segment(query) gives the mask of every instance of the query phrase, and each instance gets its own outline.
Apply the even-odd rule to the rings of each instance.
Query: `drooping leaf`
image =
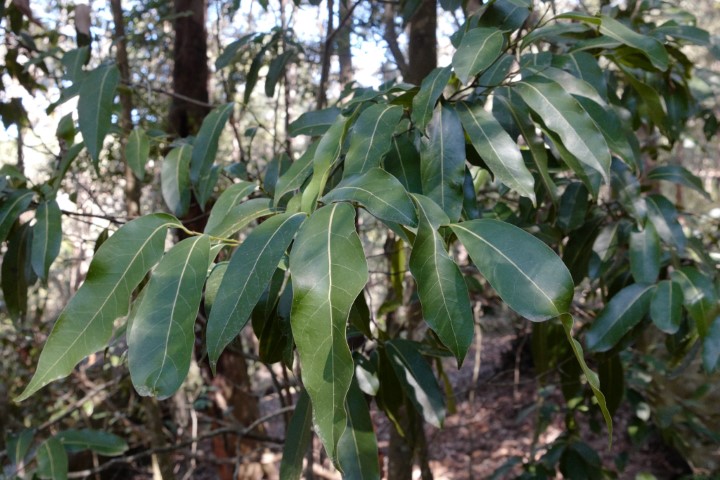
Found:
[[[415,96],[412,103],[413,107],[411,115],[411,119],[415,126],[421,131],[423,131],[432,117],[435,106],[444,89],[447,85],[451,77],[452,73],[451,66],[435,69],[423,79],[420,90]]]
[[[50,200],[41,203],[38,207],[35,213],[36,222],[33,234],[31,260],[32,268],[38,276],[43,279],[48,279],[49,268],[59,253],[62,239],[61,212],[56,200]]]
[[[647,173],[647,179],[655,181],[666,181],[678,184],[692,189],[699,193],[709,200],[710,196],[705,189],[701,180],[681,165],[666,165],[655,167]]]
[[[209,315],[216,298],[221,283],[226,271],[229,262],[221,262],[214,265],[211,269],[206,282],[205,289],[204,300],[203,304],[205,312]]]
[[[270,63],[265,83],[265,93],[269,98],[274,96],[276,86],[280,78],[283,74],[288,63],[294,54],[293,50],[287,50],[282,53],[273,59]]]
[[[55,436],[69,452],[73,453],[88,449],[104,456],[120,456],[128,450],[128,445],[126,441],[120,437],[109,432],[99,430],[83,429],[79,430],[75,429],[68,429],[60,432]]]
[[[348,203],[336,203],[318,209],[305,221],[296,238],[290,257],[290,270],[293,282],[294,295],[291,316],[292,329],[302,366],[302,378],[313,405],[315,430],[321,439],[330,458],[335,458],[336,445],[346,426],[345,397],[350,385],[353,372],[353,362],[345,335],[346,325],[351,307],[357,296],[364,287],[368,278],[367,264],[360,240],[354,226],[355,210]]]
[[[26,223],[15,229],[10,236],[7,249],[3,255],[1,277],[3,296],[5,307],[12,318],[21,318],[27,311],[28,289],[36,280],[35,273],[31,265],[31,255],[34,230]]]
[[[601,15],[600,33],[637,50],[648,58],[653,65],[659,70],[666,71],[669,65],[669,56],[663,45],[657,40],[651,37],[640,34],[631,29],[620,22],[606,15]]]
[[[380,168],[372,168],[364,173],[344,179],[321,199],[325,203],[344,201],[356,202],[362,205],[372,214],[380,219],[412,227],[417,226],[417,218],[412,201],[400,182],[394,177]]]
[[[155,396],[162,400],[174,394],[182,384],[189,370],[195,338],[194,326],[210,261],[210,241],[208,236],[201,235],[182,240],[166,253],[151,275],[127,338],[128,344],[128,364],[132,382],[137,392],[143,396]]]
[[[663,280],[658,283],[652,297],[650,307],[650,316],[655,326],[665,333],[672,334],[676,333],[679,329],[682,318],[683,292],[680,285],[670,280]]]
[[[385,347],[388,357],[402,389],[425,420],[437,428],[441,428],[446,415],[445,404],[442,393],[430,366],[417,349],[416,343],[402,339],[395,339],[385,343]]]
[[[211,229],[206,228],[204,233],[213,237],[224,238],[228,238],[249,224],[254,220],[271,214],[279,210],[271,206],[271,200],[266,198],[254,198],[243,202],[232,207],[220,220],[220,222]]]
[[[339,160],[347,132],[349,121],[345,116],[338,116],[335,122],[327,132],[323,135],[318,144],[313,160],[313,174],[309,183],[302,192],[301,201],[301,210],[310,213],[316,208],[317,201],[324,191],[326,183],[333,168]]]
[[[463,197],[463,187],[465,168],[465,140],[460,119],[456,111],[450,107],[439,104],[428,127],[428,140],[423,143],[421,151],[421,178],[424,195],[436,202],[446,213],[452,222],[459,218],[462,209]]]
[[[254,229],[234,253],[224,275],[207,324],[206,341],[210,364],[214,371],[218,359],[223,350],[238,334],[246,324],[254,307],[258,302],[269,283],[277,266],[298,229],[306,217],[304,213],[287,213],[271,217]]]
[[[19,215],[27,209],[35,194],[30,190],[23,189],[14,191],[4,199],[0,205],[0,243],[4,242],[8,235],[12,227]]]
[[[437,230],[440,224],[449,224],[449,218],[428,198],[418,195],[415,197],[418,209],[419,226],[409,261],[410,270],[416,281],[424,319],[438,336],[440,340],[453,354],[460,366],[473,339],[474,325],[472,310],[466,285],[460,269],[447,252],[442,238]]]
[[[346,400],[347,418],[347,427],[338,442],[337,449],[338,462],[344,479],[351,480],[380,480],[380,473],[377,442],[367,402],[362,392],[359,388],[357,382],[353,382],[348,392]]]
[[[569,314],[562,314],[560,319],[565,331],[569,343],[587,381],[591,388],[606,423],[608,430],[608,440],[610,445],[612,441],[613,427],[612,418],[608,409],[604,395],[601,390],[601,385],[597,374],[588,367],[585,361],[581,344],[572,336],[572,329],[574,321],[573,317]]]
[[[244,87],[243,100],[245,104],[249,103],[252,97],[252,93],[257,83],[260,69],[263,64],[265,55],[272,42],[271,43],[265,44],[252,59],[250,66],[245,77],[246,81]]]
[[[647,222],[644,230],[630,233],[630,268],[634,278],[637,283],[655,283],[659,275],[661,264],[661,255],[660,240],[653,226],[652,222]]]
[[[648,311],[655,285],[632,284],[624,288],[612,297],[608,303],[592,324],[586,335],[586,347],[593,352],[603,352],[609,350],[614,346],[636,325],[641,321]]]
[[[113,324],[116,319],[127,314],[132,292],[162,255],[168,228],[180,226],[179,222],[172,216],[158,213],[141,217],[124,225],[99,248],[90,265],[86,280],[59,316],[41,354],[35,375],[16,401],[22,401],[52,381],[67,376],[80,360],[104,347],[112,334]]]
[[[300,394],[288,427],[280,468],[280,480],[300,480],[303,472],[303,460],[310,445],[312,437],[312,406],[307,392],[304,389]]]
[[[303,113],[297,119],[290,123],[288,134],[292,137],[300,135],[316,136],[323,135],[330,127],[341,112],[337,107],[331,107],[325,109]]]
[[[234,103],[228,103],[216,108],[205,117],[195,140],[191,155],[190,178],[193,185],[197,187],[201,184],[203,179],[207,179],[216,156],[218,147],[219,138],[233,110]]]
[[[136,127],[129,135],[125,149],[125,154],[128,165],[139,180],[143,180],[145,176],[145,166],[148,160],[150,149],[149,137],[141,127]]]
[[[177,217],[182,217],[187,213],[189,206],[191,197],[190,182],[190,165],[193,147],[188,144],[183,144],[171,150],[163,160],[161,172],[161,186],[163,198],[170,211]]]
[[[362,112],[356,121],[352,129],[349,148],[345,158],[343,178],[347,178],[351,176],[364,173],[370,169],[381,165],[382,157],[392,148],[392,135],[403,113],[403,108],[396,105],[378,104],[369,107]]]
[[[518,146],[491,113],[485,111],[482,104],[470,105],[462,101],[457,107],[462,124],[476,150],[499,181],[531,200],[535,205],[534,179],[526,167]]]
[[[38,447],[37,456],[37,476],[42,479],[61,480],[66,480],[68,477],[68,456],[61,442],[56,437],[50,437]]]
[[[240,181],[226,188],[216,201],[211,210],[205,229],[205,233],[216,232],[218,228],[226,219],[229,213],[247,196],[257,189],[257,184],[245,181]]]
[[[609,149],[602,133],[578,102],[557,83],[538,76],[532,76],[514,85],[514,90],[518,92],[527,105],[540,117],[547,128],[555,133],[560,139],[563,145],[584,167],[600,174],[608,183],[611,160]]]
[[[384,158],[384,164],[385,170],[393,175],[400,181],[407,192],[412,193],[422,193],[422,186],[420,170],[420,155],[416,148],[411,141],[408,135],[401,135],[393,138],[393,145],[391,149]]]
[[[504,44],[503,32],[496,28],[475,28],[468,31],[463,37],[457,50],[453,56],[452,63],[457,76],[463,84],[467,84],[469,80],[489,67],[501,55]]]
[[[100,153],[105,137],[110,129],[113,101],[120,78],[120,73],[115,65],[105,65],[97,68],[87,74],[82,82],[78,104],[78,119],[79,129],[83,136],[84,142],[97,169]]]
[[[572,276],[560,258],[543,242],[521,229],[505,222],[491,219],[479,219],[452,225],[452,229],[466,249],[480,272],[489,282],[507,304],[519,314],[533,321],[543,321],[568,312],[573,296],[574,286]]]

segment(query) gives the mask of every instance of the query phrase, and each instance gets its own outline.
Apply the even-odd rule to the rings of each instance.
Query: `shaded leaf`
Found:
[[[435,69],[423,79],[420,89],[413,99],[412,106],[411,120],[416,127],[421,131],[423,131],[432,117],[435,106],[443,91],[450,79],[452,74],[452,70],[450,66]]]
[[[205,312],[209,315],[216,298],[221,283],[226,271],[229,262],[220,262],[213,266],[208,276],[205,287],[204,301],[203,304]]]
[[[4,199],[0,205],[0,244],[6,239],[13,225],[21,213],[27,209],[34,196],[34,192],[23,189],[14,191]]]
[[[299,135],[318,136],[324,134],[330,127],[341,112],[337,107],[331,107],[325,109],[303,113],[297,119],[290,123],[288,133],[292,138]]]
[[[187,144],[183,144],[171,150],[163,161],[161,172],[161,186],[163,198],[170,211],[177,217],[182,217],[187,213],[189,206],[191,197],[190,182],[190,165],[193,147]]]
[[[310,400],[306,391],[302,390],[296,404],[294,412],[288,426],[285,444],[283,450],[280,468],[280,480],[299,480],[303,472],[303,460],[311,442],[312,436],[312,410]]]
[[[347,418],[347,427],[338,441],[337,450],[338,463],[343,474],[343,478],[349,480],[363,480],[380,479],[380,472],[377,441],[368,406],[362,391],[358,387],[357,382],[353,382],[348,392],[346,400]]]
[[[410,139],[408,135],[401,135],[393,138],[393,145],[390,151],[386,155],[384,159],[384,164],[385,170],[393,175],[400,181],[407,192],[412,193],[422,193],[422,186],[420,170],[420,155]]]
[[[80,430],[74,429],[60,431],[55,437],[62,443],[66,450],[72,453],[84,450],[89,449],[103,456],[120,456],[128,450],[128,445],[126,441],[118,436],[106,431],[84,429]]]
[[[602,14],[600,26],[600,33],[637,50],[649,59],[652,64],[658,69],[664,71],[668,69],[669,63],[669,57],[663,45],[657,40],[651,37],[640,34],[629,28],[620,22],[608,16]]]
[[[685,168],[679,165],[665,165],[656,167],[651,170],[647,173],[647,179],[655,181],[666,181],[678,184],[692,189],[699,193],[709,200],[710,196],[705,189],[701,180]]]
[[[300,158],[291,163],[287,171],[278,178],[275,187],[274,204],[278,204],[286,194],[296,189],[300,188],[313,171],[313,161],[319,142],[313,142]]]
[[[205,233],[212,234],[211,232],[216,232],[226,219],[228,215],[245,197],[249,195],[257,189],[257,184],[245,181],[239,181],[238,183],[234,183],[225,189],[212,207],[205,229]]]
[[[197,187],[201,184],[203,180],[209,178],[211,168],[215,159],[218,147],[219,138],[233,110],[234,103],[228,103],[214,109],[205,117],[195,140],[191,155],[190,178],[193,185]]]
[[[467,84],[471,78],[480,73],[492,65],[502,52],[504,44],[504,38],[502,32],[496,28],[474,28],[465,33],[452,59],[452,64],[457,76],[463,84]]]
[[[717,315],[720,307],[717,302],[717,296],[712,280],[697,269],[693,267],[683,267],[678,270],[673,271],[671,275],[672,280],[682,287],[684,299],[684,304],[690,316],[694,322],[698,333],[701,338],[705,338],[708,333],[711,324]]]
[[[204,233],[211,236],[221,238],[228,238],[249,224],[254,220],[271,214],[279,210],[271,206],[271,200],[266,198],[255,198],[243,202],[233,207],[221,218],[220,222],[211,229],[206,228]]]
[[[59,206],[55,200],[51,200],[40,203],[35,213],[36,222],[33,228],[34,229],[32,242],[31,265],[36,274],[43,279],[47,279],[50,266],[58,255],[60,250],[62,238],[61,213]]]
[[[78,121],[79,129],[83,136],[84,142],[96,168],[98,165],[100,152],[102,148],[104,139],[110,129],[113,103],[116,90],[120,80],[120,73],[115,65],[106,65],[99,67],[88,73],[82,82],[78,104]]]
[[[601,352],[609,350],[614,346],[636,325],[641,321],[648,311],[655,285],[632,284],[624,288],[612,297],[608,303],[592,324],[586,335],[586,343],[588,350],[595,352]]]
[[[708,334],[703,340],[703,350],[702,355],[703,365],[706,372],[711,373],[715,372],[720,364],[720,317],[717,317],[710,326]]]
[[[3,296],[5,307],[12,318],[19,319],[27,312],[28,288],[37,280],[31,265],[31,256],[33,237],[33,230],[27,223],[16,228],[10,236],[7,249],[3,255],[1,277]]]
[[[136,127],[129,135],[125,149],[125,154],[127,162],[134,174],[139,180],[143,180],[145,176],[145,166],[148,160],[150,149],[149,139],[145,132],[142,128]]]
[[[288,50],[275,57],[270,63],[265,83],[265,92],[267,97],[273,97],[277,83],[285,71],[287,65],[294,54],[294,51]]]
[[[37,456],[37,476],[42,479],[63,480],[68,478],[68,456],[61,442],[55,437],[49,438],[38,447]]]
[[[392,138],[394,130],[403,114],[403,108],[396,105],[377,104],[369,107],[362,112],[356,121],[352,129],[349,148],[345,158],[343,178],[347,178],[353,175],[364,173],[370,169],[381,165],[382,157],[392,148]]]
[[[566,188],[561,198],[558,210],[556,223],[562,229],[567,232],[577,229],[584,225],[589,204],[588,199],[588,191],[582,183],[578,182],[571,182]]]
[[[665,333],[672,334],[676,333],[679,329],[682,318],[683,292],[680,286],[676,283],[669,280],[663,280],[658,283],[652,297],[650,307],[650,316],[655,326]]]
[[[246,45],[255,38],[257,34],[252,33],[244,36],[239,39],[232,42],[226,46],[217,58],[215,62],[215,67],[217,71],[227,66],[232,63],[240,49]]]
[[[643,230],[631,232],[630,237],[630,267],[633,277],[637,283],[655,283],[659,275],[661,264],[661,255],[660,240],[651,222],[647,222]]]
[[[647,217],[652,223],[661,239],[667,244],[675,247],[678,251],[682,252],[685,250],[686,238],[681,226],[678,221],[678,213],[674,205],[668,199],[661,195],[650,195],[646,197]]]

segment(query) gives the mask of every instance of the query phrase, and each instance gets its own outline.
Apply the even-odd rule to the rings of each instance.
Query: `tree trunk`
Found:
[[[407,75],[404,81],[419,85],[422,81],[433,69],[437,67],[437,40],[436,36],[437,24],[437,0],[424,0],[418,10],[412,18],[410,22],[408,57],[409,57]]]
[[[323,45],[321,63],[321,73],[320,82],[318,88],[316,109],[323,109],[327,102],[327,86],[329,79],[330,66],[333,49],[333,43],[332,39],[335,34],[334,29],[334,0],[327,0],[327,12],[328,16],[326,34]]]
[[[340,4],[340,18],[342,23],[337,36],[337,50],[340,70],[339,75],[340,84],[343,86],[351,81],[353,77],[353,71],[351,45],[352,19],[352,12],[348,5],[348,0],[339,0]]]

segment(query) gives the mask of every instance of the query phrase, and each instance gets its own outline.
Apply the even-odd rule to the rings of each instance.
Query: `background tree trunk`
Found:
[[[405,81],[418,85],[433,69],[437,67],[437,40],[436,36],[437,24],[437,4],[436,0],[423,0],[421,5],[413,17],[410,22],[408,57],[408,70]]]

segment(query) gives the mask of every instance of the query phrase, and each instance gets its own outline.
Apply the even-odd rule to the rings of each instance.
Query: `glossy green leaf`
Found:
[[[28,289],[36,280],[35,273],[31,265],[31,255],[34,230],[26,223],[13,230],[8,241],[8,246],[2,258],[2,269],[0,278],[1,282],[5,307],[12,318],[19,319],[27,312]]]
[[[380,480],[380,473],[377,440],[375,434],[367,402],[357,383],[353,382],[348,392],[346,400],[347,418],[347,427],[338,442],[337,449],[338,462],[343,475],[343,479],[350,480]]]
[[[148,136],[142,128],[136,127],[129,135],[125,149],[125,154],[127,162],[134,174],[138,179],[143,180],[145,176],[145,166],[148,160],[150,149],[150,145]]]
[[[152,214],[134,220],[124,225],[99,248],[90,265],[86,280],[59,316],[40,356],[35,375],[16,401],[22,401],[52,381],[67,376],[83,358],[105,347],[112,333],[114,323],[116,319],[127,314],[132,292],[144,278],[146,274],[162,257],[168,228],[180,226],[176,218],[166,214]]]
[[[277,180],[275,187],[274,203],[277,205],[286,194],[301,187],[302,185],[313,172],[313,161],[319,142],[314,142],[308,148],[301,157],[291,163],[290,167]]]
[[[216,108],[205,117],[195,140],[191,156],[190,177],[192,184],[196,187],[201,184],[202,180],[208,178],[217,153],[219,140],[221,134],[233,110],[234,103],[228,103]]]
[[[567,92],[577,99],[579,97],[587,99],[603,107],[607,107],[607,103],[594,86],[582,79],[566,71],[550,66],[544,66],[542,67],[530,67],[526,69],[526,76],[528,77],[533,74],[546,78],[562,86]]]
[[[681,225],[678,223],[678,213],[674,205],[668,199],[661,195],[650,195],[646,198],[647,216],[652,223],[661,239],[667,244],[675,247],[678,251],[683,252],[687,241]]]
[[[217,297],[217,294],[223,278],[226,272],[227,268],[229,262],[221,262],[214,265],[210,271],[205,287],[204,301],[203,304],[205,312],[209,315],[212,309],[212,307]]]
[[[88,449],[104,456],[120,456],[128,450],[128,445],[126,441],[120,437],[109,432],[97,430],[84,429],[80,430],[74,429],[70,429],[62,431],[55,436],[60,441],[67,451],[72,453]]]
[[[315,431],[321,439],[330,458],[335,458],[337,443],[346,426],[345,397],[350,386],[354,366],[346,338],[346,326],[350,310],[356,298],[368,280],[368,269],[360,239],[355,230],[355,210],[348,203],[336,203],[316,210],[305,222],[297,235],[290,257],[290,268],[294,292],[291,316],[292,329],[302,366],[302,378],[313,404]]]
[[[226,188],[216,201],[211,210],[205,229],[205,233],[211,234],[218,230],[232,210],[241,203],[244,198],[249,195],[257,189],[257,184],[245,181],[240,181]]]
[[[444,89],[447,85],[452,75],[452,70],[450,66],[435,69],[423,79],[420,89],[413,99],[412,107],[411,119],[416,128],[423,131],[432,117],[435,106]]]
[[[519,314],[533,321],[544,321],[569,311],[573,296],[574,284],[570,273],[560,258],[543,242],[521,229],[505,222],[489,219],[480,219],[452,225],[452,229],[465,247],[477,268],[509,306]]]
[[[669,280],[663,280],[658,283],[652,297],[650,307],[650,316],[655,326],[665,333],[672,334],[676,333],[679,329],[682,318],[683,292],[680,286],[676,283]]]
[[[664,71],[668,69],[669,65],[669,56],[663,45],[657,40],[651,37],[640,34],[631,29],[620,22],[606,15],[601,15],[600,33],[637,50],[649,59],[652,64],[658,69]]]
[[[703,340],[703,350],[702,355],[703,365],[706,372],[711,373],[715,372],[720,366],[720,317],[718,315],[710,326],[708,334]]]
[[[651,222],[647,222],[643,231],[635,231],[630,234],[630,267],[633,277],[637,283],[655,283],[659,275],[661,264],[661,252],[660,239]]]
[[[79,129],[83,136],[84,142],[96,168],[105,137],[110,130],[113,102],[120,79],[120,73],[115,65],[106,65],[99,67],[88,73],[82,82],[78,103],[78,119]]]
[[[42,479],[60,480],[64,480],[68,478],[68,456],[61,442],[56,437],[50,437],[38,447],[37,454],[37,476]]]
[[[275,57],[270,63],[265,83],[265,90],[266,96],[270,97],[274,96],[276,86],[279,80],[284,73],[289,62],[294,54],[292,50],[287,50]]]
[[[612,108],[608,106],[604,107],[590,99],[580,96],[575,96],[576,99],[588,114],[598,128],[602,133],[610,149],[624,160],[630,166],[637,169],[639,159],[629,140],[627,130],[623,128],[622,122],[618,116]]]
[[[170,211],[177,217],[182,217],[187,213],[189,206],[191,197],[190,180],[190,165],[193,147],[187,144],[183,144],[171,150],[163,160],[161,172],[161,186],[163,198]]]
[[[496,0],[488,4],[488,10],[481,15],[479,23],[482,26],[490,27],[494,29],[499,29],[503,31],[513,31],[519,29],[525,22],[530,14],[530,9],[533,3],[529,0]]]
[[[641,321],[648,311],[655,285],[632,284],[624,288],[612,297],[608,303],[592,324],[586,335],[586,344],[589,351],[596,352],[603,352],[609,350],[614,346],[636,325]]]
[[[557,134],[565,148],[586,168],[599,173],[608,183],[611,159],[609,149],[602,133],[575,98],[565,91],[563,87],[555,82],[534,75],[516,84],[514,90],[518,92],[527,105],[540,117],[547,128]]]
[[[502,52],[504,41],[503,32],[495,28],[474,28],[467,32],[463,37],[459,46],[452,59],[452,64],[457,76],[463,84],[467,84],[471,78],[480,73],[492,65]]]
[[[393,138],[393,145],[391,149],[385,157],[384,162],[385,170],[393,175],[400,181],[407,192],[412,193],[422,193],[422,184],[420,170],[420,154],[411,140],[409,135],[401,135]]]
[[[720,307],[717,297],[715,288],[711,279],[694,267],[682,267],[681,269],[673,271],[671,275],[672,280],[682,287],[684,299],[684,304],[690,316],[694,322],[698,333],[701,338],[705,338],[708,333],[710,325],[718,314]]]
[[[608,83],[605,75],[605,71],[598,65],[598,59],[589,53],[585,52],[576,52],[563,55],[553,55],[551,63],[552,65],[565,70],[588,83],[598,92],[603,99],[608,100]]]
[[[678,184],[692,189],[699,193],[709,200],[710,197],[707,191],[706,191],[700,178],[689,171],[684,167],[680,165],[666,165],[656,167],[647,172],[647,179],[655,181],[666,181]]]
[[[352,129],[349,148],[345,158],[343,178],[347,178],[351,176],[364,173],[370,169],[381,165],[382,157],[391,149],[393,133],[403,114],[403,108],[397,105],[377,104],[364,110],[357,119]]]
[[[59,206],[55,200],[51,200],[43,202],[39,205],[35,213],[36,224],[35,222],[32,244],[31,263],[33,269],[38,276],[43,279],[47,279],[50,266],[58,255],[60,250],[62,238],[61,213]]]
[[[483,74],[478,79],[478,84],[482,87],[494,87],[500,85],[507,80],[508,75],[515,64],[515,57],[509,54],[503,54],[495,63],[485,70]]]
[[[526,167],[518,146],[491,113],[485,111],[481,103],[470,105],[462,101],[456,106],[463,126],[474,147],[497,179],[523,196],[528,197],[535,205],[534,179]]]
[[[210,260],[210,240],[205,234],[182,240],[166,253],[151,275],[128,335],[128,365],[133,385],[141,396],[155,396],[161,399],[168,398],[178,390],[189,371],[195,338],[194,327]]]
[[[12,227],[19,215],[27,209],[34,196],[34,192],[22,189],[14,191],[4,199],[0,205],[0,243],[4,242],[10,232]]]
[[[580,227],[584,224],[589,204],[588,199],[589,192],[583,184],[579,182],[570,182],[567,186],[560,200],[557,216],[556,224],[562,229],[567,232],[572,231]]]
[[[572,336],[572,329],[574,321],[573,317],[569,314],[564,314],[559,317],[566,333],[566,337],[581,368],[600,408],[608,429],[608,440],[610,445],[612,441],[613,427],[612,418],[608,409],[604,395],[601,390],[601,385],[597,374],[588,367],[585,361],[581,344]]]
[[[334,167],[339,160],[349,124],[349,120],[343,116],[338,116],[335,122],[327,132],[323,135],[318,144],[313,160],[313,175],[309,183],[302,192],[301,201],[301,210],[310,213],[316,208],[317,201],[324,191],[326,183]]]
[[[417,219],[414,206],[411,200],[400,181],[380,168],[372,168],[364,173],[344,179],[321,199],[325,203],[344,201],[357,202],[368,210],[371,214],[380,219],[413,227],[417,225]]]
[[[221,353],[225,348],[239,333],[247,322],[253,309],[269,284],[275,270],[298,229],[306,217],[303,213],[287,213],[271,217],[255,228],[233,254],[218,291],[207,325],[206,339],[208,355],[211,367],[214,370]]]
[[[255,198],[243,202],[231,208],[220,220],[218,224],[214,225],[212,229],[205,228],[205,234],[215,237],[222,238],[228,238],[249,224],[254,220],[271,214],[279,210],[271,206],[271,200],[266,198]]]
[[[436,202],[446,213],[452,222],[459,218],[462,209],[463,197],[463,186],[465,170],[465,140],[460,119],[456,111],[450,107],[441,104],[436,109],[428,129],[428,140],[423,143],[421,151],[421,178],[424,195]]]
[[[385,343],[385,347],[388,357],[402,389],[425,420],[437,428],[441,428],[445,418],[446,412],[442,391],[437,382],[434,374],[430,366],[417,349],[416,343],[401,339],[395,339]]]
[[[324,134],[330,127],[341,112],[339,108],[335,107],[331,107],[325,109],[303,113],[294,121],[290,123],[288,133],[292,138],[299,135],[318,136]]]
[[[637,92],[646,108],[646,115],[664,132],[669,131],[668,120],[668,116],[665,103],[663,99],[655,88],[635,75],[630,69],[620,66],[625,78],[632,88]]]
[[[443,239],[437,230],[440,224],[448,224],[450,219],[429,199],[419,195],[415,197],[418,209],[419,226],[409,261],[410,270],[416,282],[424,319],[438,336],[440,340],[453,354],[460,366],[473,339],[474,325],[472,310],[466,285],[460,269],[447,252]]]
[[[300,480],[303,472],[303,460],[311,443],[312,437],[312,407],[307,393],[304,389],[300,394],[288,427],[280,468],[280,480]]]

